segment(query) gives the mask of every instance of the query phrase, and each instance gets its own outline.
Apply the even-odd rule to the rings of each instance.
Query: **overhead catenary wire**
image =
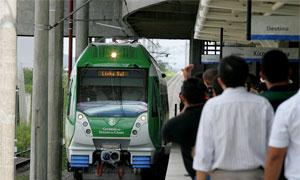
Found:
[[[48,31],[49,30],[50,30],[54,28],[67,19],[78,11],[90,2],[92,0],[88,0],[85,2],[76,9],[70,13],[70,14],[58,21],[52,25],[49,25]]]

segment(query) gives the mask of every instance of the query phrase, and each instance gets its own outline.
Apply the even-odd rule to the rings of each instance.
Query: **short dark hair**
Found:
[[[203,73],[203,77],[202,77],[205,82],[209,84],[207,85],[210,85],[211,87],[213,79],[217,76],[218,72],[216,68],[210,68],[208,69]]]
[[[244,86],[249,72],[249,68],[246,62],[241,58],[240,57],[231,55],[231,56],[226,57],[221,60],[219,66],[218,65],[218,70],[219,76],[227,88],[228,87],[235,87]]]
[[[262,59],[261,64],[262,71],[266,78],[269,82],[274,83],[288,80],[289,74],[289,62],[287,57],[286,54],[279,50],[271,50],[269,51],[263,55]]]
[[[191,78],[188,79],[184,81],[182,86],[181,87],[181,93],[186,99],[189,104],[197,104],[205,101],[206,86],[202,83],[199,80],[199,79],[191,77]]]

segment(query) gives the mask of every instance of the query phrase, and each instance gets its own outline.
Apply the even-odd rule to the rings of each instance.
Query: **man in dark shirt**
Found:
[[[261,95],[268,99],[271,104],[273,107],[274,111],[276,111],[278,106],[284,101],[292,96],[297,92],[297,88],[293,87],[293,86],[289,81],[289,62],[287,56],[282,51],[278,50],[273,50],[269,51],[263,56],[261,64],[261,70],[260,75],[261,77],[265,82],[268,90],[261,93]],[[285,180],[284,175],[284,171],[282,171],[280,176],[280,180]],[[284,170],[284,168],[281,169]]]
[[[205,93],[206,89],[205,85],[201,83],[198,79],[194,78],[189,78],[183,82],[181,89],[181,93],[180,97],[184,104],[184,111],[178,116],[171,119],[164,125],[162,133],[163,137],[166,142],[174,142],[179,144],[181,148],[182,155],[185,167],[189,175],[193,178],[195,177],[195,172],[192,167],[193,159],[191,153],[195,143],[199,121],[203,105],[205,101]]]
[[[261,64],[261,70],[260,74],[262,79],[266,82],[266,85],[268,90],[263,92],[261,95],[265,97],[269,100],[272,105],[274,109],[275,112],[277,108],[283,101],[284,101],[296,93],[298,89],[294,87],[293,86],[289,81],[289,62],[287,56],[282,51],[278,50],[272,50],[270,51],[269,51],[263,56]]]

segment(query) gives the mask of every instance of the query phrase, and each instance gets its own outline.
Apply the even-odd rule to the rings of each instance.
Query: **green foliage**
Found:
[[[16,129],[17,142],[16,143],[18,152],[26,150],[30,148],[30,134],[31,136],[30,128],[30,124],[28,124],[24,122],[21,121],[17,126]]]
[[[161,71],[166,74],[167,80],[174,76],[176,74],[169,64],[160,60],[157,60],[158,65]]]
[[[174,76],[175,76],[176,73],[172,70],[168,70],[165,72],[167,79],[169,79]]]
[[[16,180],[29,180],[29,175],[18,175],[17,173],[16,178]]]
[[[69,73],[65,72],[63,74],[63,81],[62,79],[63,86],[62,84],[63,88],[63,97],[64,95],[63,99],[64,101],[63,110],[63,120],[67,119],[66,118],[67,112],[67,108],[68,102],[67,104],[68,94],[68,74]],[[67,164],[68,160],[67,159],[66,148],[65,145],[62,151],[62,169],[63,171],[67,169]]]
[[[32,91],[32,82],[33,74],[32,69],[28,68],[24,68],[23,72],[24,74],[25,87],[25,91],[26,93],[30,93],[31,95]]]

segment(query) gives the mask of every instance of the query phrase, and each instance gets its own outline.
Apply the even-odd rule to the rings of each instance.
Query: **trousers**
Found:
[[[263,180],[263,170],[259,169],[254,169],[256,170],[248,170],[234,171],[216,170],[210,173],[211,180]]]

